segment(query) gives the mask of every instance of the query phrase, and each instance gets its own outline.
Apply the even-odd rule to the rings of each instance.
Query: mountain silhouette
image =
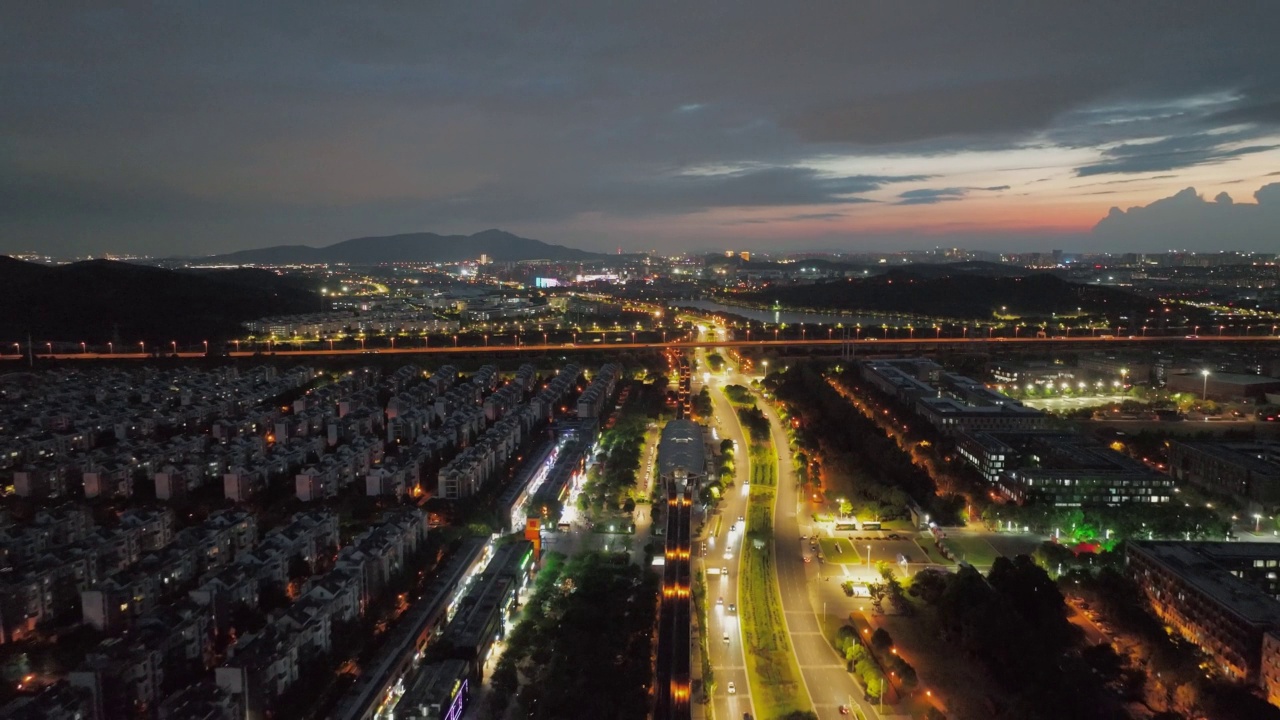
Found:
[[[299,245],[289,245],[247,250],[211,257],[210,261],[229,264],[267,265],[341,263],[356,265],[371,265],[402,262],[436,262],[449,263],[478,259],[483,253],[495,262],[514,262],[532,260],[571,261],[598,258],[599,254],[525,238],[501,230],[491,229],[471,235],[441,235],[428,232],[356,238],[321,248]]]

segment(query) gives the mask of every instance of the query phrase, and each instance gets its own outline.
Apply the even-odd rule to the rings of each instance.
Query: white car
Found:
[[[727,690],[728,694],[736,694],[736,686],[733,681],[729,681],[727,685]]]

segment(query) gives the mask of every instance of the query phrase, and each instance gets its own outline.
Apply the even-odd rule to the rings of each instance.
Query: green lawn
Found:
[[[943,541],[951,550],[957,561],[962,561],[978,567],[986,567],[992,564],[999,554],[991,545],[981,538],[965,537],[950,537]]]
[[[928,556],[930,562],[943,565],[947,565],[952,564],[943,557],[933,542],[927,539],[920,538],[915,540],[915,544]]]
[[[858,564],[862,562],[862,558],[853,547],[851,542],[842,538],[824,538],[819,539],[819,546],[827,562],[842,564]]]
[[[772,551],[772,518],[775,495],[773,488],[754,485],[750,488],[746,536],[742,548],[739,596],[741,606],[739,610],[749,683],[755,707],[760,718],[776,718],[795,711],[809,710],[801,675],[787,633],[776,576]]]

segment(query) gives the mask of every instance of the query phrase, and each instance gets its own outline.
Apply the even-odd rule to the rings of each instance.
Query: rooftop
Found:
[[[663,428],[658,449],[659,474],[666,475],[682,470],[687,473],[701,474],[705,469],[705,451],[702,426],[690,420],[684,419],[676,419],[668,422]]]
[[[1140,554],[1157,563],[1164,566],[1202,594],[1249,623],[1258,626],[1280,626],[1280,604],[1260,589],[1237,577],[1219,564],[1218,554],[1230,552],[1238,558],[1242,553],[1255,552],[1269,554],[1278,552],[1268,543],[1192,543],[1173,541],[1130,541],[1128,552]]]

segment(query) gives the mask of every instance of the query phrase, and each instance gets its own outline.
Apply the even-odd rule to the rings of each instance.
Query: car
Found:
[[[736,611],[736,605],[732,603],[728,605],[728,612],[731,613],[735,613]]]
[[[729,560],[727,559],[732,559],[733,555],[731,550],[726,550],[723,555],[724,559]]]
[[[850,715],[850,710],[847,705],[839,705],[839,711],[841,715]]]
[[[739,523],[743,523],[744,521],[744,517],[741,515],[739,515],[737,521]]]
[[[727,577],[729,574],[729,567],[725,566],[721,568],[721,570],[722,576]]]
[[[723,641],[727,644],[730,640],[729,634],[726,630],[723,634]]]
[[[733,681],[729,681],[727,685],[727,690],[728,694],[736,694],[736,686]]]
[[[723,597],[718,597],[716,605],[720,606],[724,606],[724,602]]]
[[[812,559],[811,556],[807,555],[803,555],[803,561],[806,563],[811,563]]]

